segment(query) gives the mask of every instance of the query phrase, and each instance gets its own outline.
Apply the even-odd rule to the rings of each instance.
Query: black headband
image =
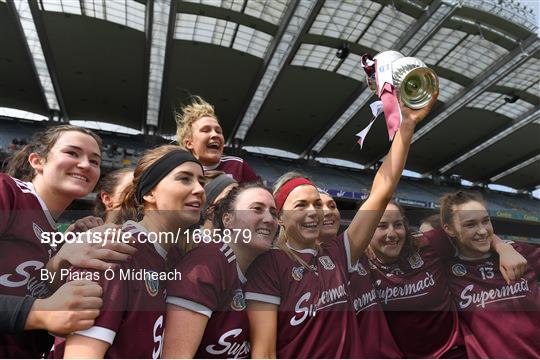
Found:
[[[222,174],[215,178],[205,185],[206,200],[205,204],[203,208],[203,215],[208,208],[215,200],[221,193],[225,188],[232,184],[237,184],[236,180],[228,175]]]
[[[201,166],[200,162],[189,152],[181,149],[169,152],[156,161],[148,168],[144,171],[140,178],[136,191],[136,198],[140,205],[143,203],[143,196],[145,195],[153,188],[166,176],[174,169],[185,162],[194,162]]]

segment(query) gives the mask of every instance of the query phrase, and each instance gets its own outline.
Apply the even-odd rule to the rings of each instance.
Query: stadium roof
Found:
[[[390,49],[421,58],[439,74],[441,91],[438,103],[415,134],[407,168],[423,174],[442,175],[457,174],[472,182],[493,183],[529,190],[540,184],[540,43],[533,13],[515,0],[385,0],[363,1],[309,0],[220,0],[154,1],[42,0],[36,1],[0,0],[0,106],[42,114],[59,121],[90,120],[126,126],[150,134],[171,135],[175,130],[174,111],[193,94],[201,95],[215,106],[229,143],[234,146],[267,147],[289,152],[304,158],[340,159],[370,166],[377,164],[389,148],[383,119],[377,120],[361,151],[356,143],[355,134],[371,121],[369,104],[375,100],[364,81],[359,59],[366,52],[373,54]],[[344,59],[337,58],[336,51],[346,45],[351,53]]]

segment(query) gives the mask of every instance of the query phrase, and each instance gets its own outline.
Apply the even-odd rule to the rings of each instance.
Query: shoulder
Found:
[[[20,180],[12,177],[4,173],[0,173],[0,180],[1,188],[3,193],[9,191],[15,193],[35,193],[29,183]]]

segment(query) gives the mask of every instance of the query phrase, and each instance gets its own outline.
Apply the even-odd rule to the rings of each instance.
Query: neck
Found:
[[[158,235],[158,242],[162,248],[168,251],[174,246],[174,243],[163,240],[169,238],[166,236],[159,236],[160,232],[171,231],[167,225],[158,214],[155,216],[149,214],[144,216],[142,220],[138,223],[150,232],[154,233]]]
[[[311,242],[303,241],[299,241],[295,239],[292,237],[288,237],[287,240],[287,244],[288,242],[289,246],[296,250],[315,249],[317,249],[317,242],[315,241]]]
[[[242,242],[232,242],[228,245],[233,249],[234,254],[235,254],[238,265],[243,273],[245,274],[250,265],[253,261],[259,254],[255,254],[250,251],[246,247]]]
[[[73,198],[60,193],[55,192],[53,189],[49,189],[43,182],[41,177],[38,174],[32,181],[32,183],[38,196],[42,199],[45,204],[51,215],[56,221],[64,211],[70,204],[74,200]]]
[[[460,243],[456,241],[458,249],[460,255],[467,258],[472,259],[478,259],[484,257],[487,253],[482,252],[474,250],[464,246]]]

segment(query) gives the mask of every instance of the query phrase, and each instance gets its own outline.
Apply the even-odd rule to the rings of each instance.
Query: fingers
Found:
[[[507,270],[503,267],[501,265],[500,270],[500,271],[503,277],[507,284],[510,284],[511,282],[511,280],[507,273]]]
[[[99,249],[95,250],[94,255],[93,253],[95,259],[102,260],[115,261],[119,261],[123,262],[131,260],[131,255],[116,251],[105,248],[101,248],[103,249]]]
[[[126,244],[118,242],[110,242],[104,247],[107,249],[121,253],[133,256],[137,251],[137,248],[128,244]]]
[[[90,259],[87,259],[82,267],[86,268],[100,271],[104,271],[110,268],[114,269],[118,267],[118,265],[114,263],[108,263],[104,261],[94,258]]]

